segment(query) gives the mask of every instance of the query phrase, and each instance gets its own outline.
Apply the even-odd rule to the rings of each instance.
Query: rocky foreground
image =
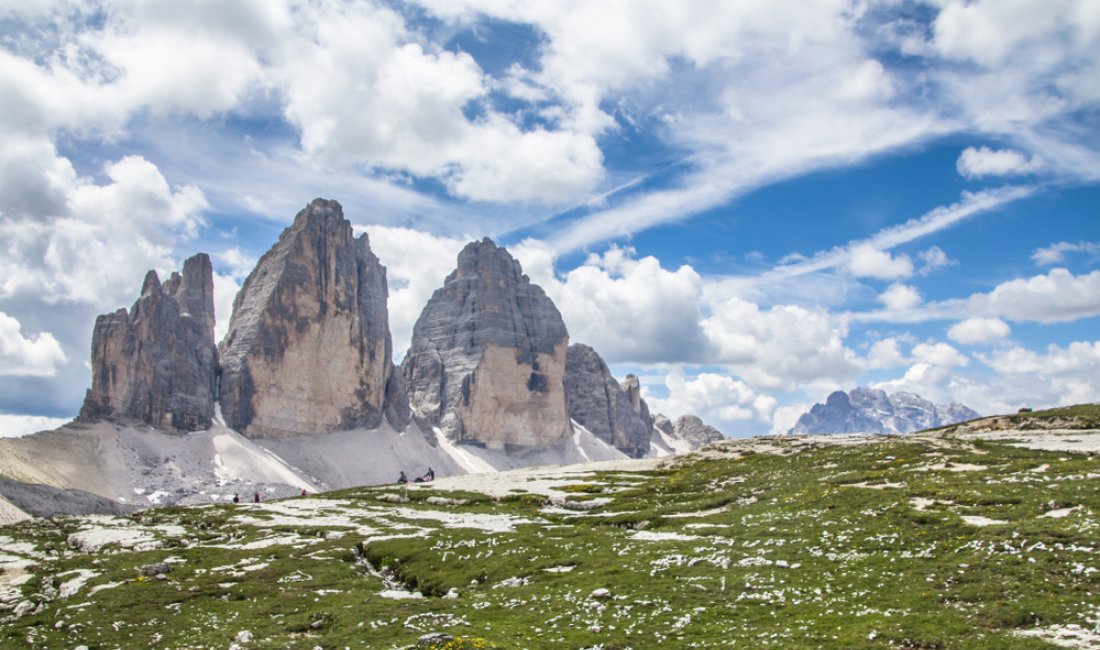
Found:
[[[365,488],[267,502],[163,508],[125,515],[23,521],[0,530],[0,647],[337,648],[349,647],[560,648],[742,647],[825,648],[1088,648],[1100,645],[1100,430],[979,430],[971,428],[903,436],[801,436],[722,441],[689,456],[454,477],[420,485]]]

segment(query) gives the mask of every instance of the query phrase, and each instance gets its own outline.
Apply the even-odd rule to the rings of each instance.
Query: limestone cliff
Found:
[[[649,452],[652,423],[647,406],[640,396],[640,387],[636,377],[629,374],[622,385],[612,376],[605,362],[591,347],[581,344],[572,344],[568,349],[565,377],[565,387],[570,417],[586,428],[599,438],[630,456],[637,458],[643,457]]]
[[[459,255],[457,267],[433,295],[414,326],[411,348],[401,366],[412,414],[426,424],[440,427],[451,439],[497,448],[524,448],[543,447],[561,441],[571,434],[564,385],[568,334],[559,312],[540,287],[531,283],[508,252],[487,239],[467,245]]]
[[[226,424],[252,438],[300,433],[316,433],[355,428],[376,428],[385,416],[395,427],[404,428],[409,418],[401,382],[395,378],[387,308],[387,286],[385,269],[370,249],[366,234],[355,238],[338,202],[317,198],[301,211],[247,278],[234,303],[228,334],[220,347],[222,370],[219,395]]]
[[[93,334],[92,361],[93,380],[81,410],[80,419],[131,418],[159,427],[193,431],[205,429],[211,425],[214,409],[217,355],[213,337],[214,319],[212,267],[207,254],[198,254],[185,261],[182,273],[175,273],[162,285],[155,271],[148,271],[140,295],[129,312],[124,308],[97,318]]]

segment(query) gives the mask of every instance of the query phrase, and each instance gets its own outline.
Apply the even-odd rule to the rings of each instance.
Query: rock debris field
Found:
[[[963,431],[906,436],[775,437],[725,441],[675,459],[630,461],[463,476],[420,485],[367,487],[256,504],[158,508],[130,515],[28,520],[0,528],[0,648],[25,648],[444,648],[1100,648],[1100,431]]]

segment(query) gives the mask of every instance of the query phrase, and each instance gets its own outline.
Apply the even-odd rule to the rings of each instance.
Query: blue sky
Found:
[[[232,296],[254,264],[301,207],[317,195],[337,199],[389,269],[391,322],[399,361],[419,312],[467,241],[489,235],[508,247],[560,308],[573,340],[593,345],[619,374],[639,374],[652,409],[673,416],[693,411],[731,435],[780,432],[829,391],[862,385],[912,391],[938,402],[961,401],[985,414],[1100,399],[1100,6],[1088,0],[723,2],[442,0],[394,1],[0,2],[0,436],[56,425],[76,413],[90,380],[87,358],[95,315],[132,304],[147,268],[167,275],[193,252],[210,252],[215,264],[219,334],[227,326]]]

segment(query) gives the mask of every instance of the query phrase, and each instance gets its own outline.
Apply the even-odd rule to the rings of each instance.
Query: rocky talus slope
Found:
[[[209,428],[214,414],[217,356],[215,345],[212,267],[207,254],[198,254],[185,261],[182,273],[175,273],[162,285],[154,270],[147,274],[139,297],[129,312],[124,308],[97,318],[93,335],[91,362],[93,377],[80,414],[81,419],[123,418],[136,419],[157,427],[192,431]]]
[[[467,245],[459,254],[457,267],[433,295],[414,326],[411,347],[401,367],[412,412],[426,426],[438,427],[452,440],[485,445],[491,448],[529,449],[555,445],[571,435],[564,385],[568,334],[558,310],[539,286],[532,284],[509,252],[486,239]]]
[[[789,433],[794,434],[882,433],[906,433],[938,427],[979,417],[978,413],[961,404],[936,405],[914,394],[902,392],[891,394],[875,389],[857,388],[848,393],[837,391],[829,395],[825,404],[815,404],[810,411],[802,415]]]
[[[607,365],[594,349],[582,344],[569,345],[564,379],[570,417],[604,441],[634,458],[642,458],[649,452],[653,423],[646,404],[641,398],[637,379],[633,376],[628,376],[622,385],[612,376]]]
[[[378,427],[386,417],[394,427],[404,428],[408,416],[402,383],[395,378],[387,306],[386,270],[371,251],[366,234],[356,238],[336,201],[317,199],[304,208],[249,275],[235,301],[229,331],[220,348],[221,365],[220,402],[227,426],[249,436],[258,437]]]

